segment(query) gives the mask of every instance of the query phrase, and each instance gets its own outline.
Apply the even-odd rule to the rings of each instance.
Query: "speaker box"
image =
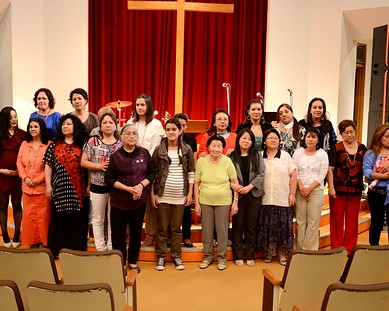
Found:
[[[389,116],[388,87],[388,43],[388,25],[378,27],[374,28],[373,39],[372,67],[369,111],[368,122],[368,139],[367,144],[370,144],[371,138],[376,127],[384,123],[388,122]],[[385,103],[386,109],[382,109]]]

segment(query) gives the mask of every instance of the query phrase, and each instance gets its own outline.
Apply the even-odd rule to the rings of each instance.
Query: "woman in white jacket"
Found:
[[[305,138],[305,146],[296,150],[293,156],[293,161],[297,169],[297,182],[298,190],[296,196],[296,205],[297,239],[297,249],[313,250],[317,250],[319,246],[319,226],[324,197],[323,191],[324,187],[324,180],[328,171],[328,167],[329,163],[327,154],[323,149],[319,149],[319,142],[321,138],[320,131],[316,128],[311,128],[307,130]]]

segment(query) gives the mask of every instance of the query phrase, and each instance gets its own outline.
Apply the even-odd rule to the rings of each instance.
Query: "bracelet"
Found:
[[[234,200],[238,201],[238,198],[236,197],[234,197]]]
[[[143,187],[141,188],[145,188],[144,184],[142,182],[138,183]]]

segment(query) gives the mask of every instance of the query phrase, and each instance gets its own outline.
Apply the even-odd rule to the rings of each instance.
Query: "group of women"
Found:
[[[41,245],[50,247],[56,257],[62,247],[82,250],[86,249],[89,218],[92,223],[96,249],[100,251],[114,249],[120,250],[130,269],[140,270],[137,264],[141,243],[143,219],[146,214],[146,247],[156,240],[157,270],[164,271],[170,234],[171,254],[176,269],[181,270],[185,268],[181,258],[182,226],[185,246],[190,247],[190,206],[194,197],[195,213],[202,218],[202,237],[205,255],[199,267],[205,270],[213,261],[214,241],[217,241],[219,271],[226,269],[229,219],[232,214],[232,245],[235,264],[254,266],[254,252],[258,250],[263,253],[265,262],[270,262],[278,255],[280,265],[285,265],[288,253],[295,246],[300,249],[317,249],[319,245],[319,228],[324,186],[328,181],[330,203],[331,247],[345,246],[349,252],[356,243],[359,205],[363,188],[363,174],[369,181],[369,201],[372,217],[370,232],[370,245],[378,244],[385,213],[387,218],[389,166],[389,125],[383,125],[376,129],[369,149],[355,140],[355,124],[349,120],[341,121],[338,129],[343,141],[337,142],[332,123],[328,120],[325,101],[320,98],[311,99],[305,119],[296,122],[291,105],[283,104],[277,108],[277,120],[270,124],[264,120],[262,103],[258,100],[250,100],[245,111],[245,119],[233,133],[229,113],[222,109],[215,111],[209,131],[202,136],[198,149],[192,138],[184,133],[188,123],[187,115],[179,114],[162,125],[154,116],[153,102],[149,95],[141,94],[136,99],[134,117],[118,132],[116,116],[111,109],[101,108],[98,116],[84,110],[89,98],[85,90],[76,88],[69,95],[74,111],[63,116],[54,111],[55,100],[50,90],[42,88],[35,93],[34,102],[38,110],[31,115],[26,132],[18,128],[16,111],[10,107],[3,108],[0,114],[0,181],[3,185],[0,194],[0,220],[4,246],[17,248],[21,243],[35,247]],[[9,196],[14,210],[15,232],[12,241],[7,232],[7,217]],[[130,242],[126,251],[126,230],[129,224]],[[294,214],[298,223],[294,242],[293,224]],[[23,218],[21,200],[23,191]],[[91,132],[97,135],[88,137]]]

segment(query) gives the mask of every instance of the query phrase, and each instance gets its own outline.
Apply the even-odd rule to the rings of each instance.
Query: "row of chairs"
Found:
[[[387,310],[389,303],[389,246],[365,246],[359,245],[354,248],[348,258],[346,249],[342,247],[330,250],[308,251],[291,251],[282,280],[277,278],[268,268],[263,270],[264,279],[262,311],[301,310],[308,310],[312,311],[319,310]],[[350,295],[350,300],[346,299]],[[376,305],[372,305],[373,301]]]
[[[65,249],[61,250],[59,257],[60,266],[62,274],[62,280],[59,279],[53,255],[50,250],[45,248],[35,249],[12,249],[0,247],[0,280],[2,280],[0,291],[0,310],[15,310],[38,311],[52,310],[56,311],[65,310],[137,310],[136,279],[136,270],[130,270],[126,276],[121,252],[116,250],[100,252],[88,252]],[[2,293],[11,299],[8,303]]]

